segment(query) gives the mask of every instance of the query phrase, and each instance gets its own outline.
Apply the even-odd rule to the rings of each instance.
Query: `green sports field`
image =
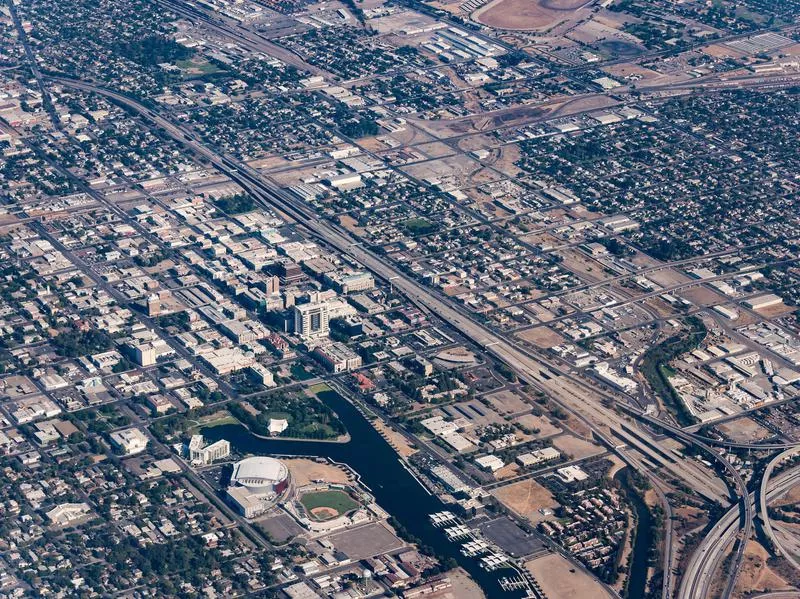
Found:
[[[338,490],[328,490],[305,493],[300,499],[300,502],[311,515],[319,520],[326,520],[346,513],[359,507],[359,504],[349,496],[346,492]]]

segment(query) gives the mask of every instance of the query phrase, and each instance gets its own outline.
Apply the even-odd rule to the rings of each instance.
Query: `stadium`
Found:
[[[288,468],[281,462],[274,458],[259,456],[246,458],[234,464],[230,482],[231,486],[238,486],[245,487],[251,494],[279,494],[285,490],[288,484]]]

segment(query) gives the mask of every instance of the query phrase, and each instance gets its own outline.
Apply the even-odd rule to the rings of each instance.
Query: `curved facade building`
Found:
[[[286,487],[288,483],[288,469],[283,463],[276,459],[268,457],[255,456],[246,458],[234,464],[231,479],[231,485],[245,487],[253,494],[267,494],[271,493],[280,494]]]

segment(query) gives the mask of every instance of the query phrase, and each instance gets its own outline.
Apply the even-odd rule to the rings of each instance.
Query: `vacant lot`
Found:
[[[532,522],[537,522],[548,519],[552,519],[552,516],[545,516],[538,510],[543,509],[554,509],[559,506],[550,491],[532,479],[528,479],[495,489],[491,492],[501,503],[509,509]]]
[[[372,523],[368,525],[337,533],[328,537],[337,549],[355,561],[396,550],[405,544],[381,523]]]
[[[572,564],[559,554],[551,554],[528,562],[525,565],[538,582],[548,599],[569,599],[589,597],[599,599],[610,596],[603,586],[584,572],[575,568]]]
[[[533,436],[538,439],[549,437],[559,433],[562,430],[550,420],[543,416],[539,416],[532,414],[526,414],[514,419],[517,423],[531,430],[537,430],[540,431]]]
[[[593,0],[495,0],[473,14],[473,19],[491,27],[514,30],[529,30],[544,29],[552,27],[559,23],[576,17],[575,11],[587,5],[593,4]]]
[[[746,443],[758,441],[762,440],[772,435],[771,431],[763,427],[748,417],[744,417],[717,426],[718,429],[729,438],[737,442]]]
[[[503,390],[487,396],[489,403],[494,407],[496,411],[504,415],[530,410],[531,406],[520,398],[516,393],[507,390]]]
[[[790,588],[786,581],[768,567],[767,562],[769,554],[760,544],[754,541],[749,541],[745,551],[743,565],[737,583],[737,589],[740,596],[753,591],[786,589]]]
[[[259,521],[258,526],[265,531],[273,542],[280,544],[288,541],[303,533],[303,529],[297,524],[293,518],[286,514],[278,514],[278,515]]]
[[[580,459],[598,454],[604,452],[603,448],[588,441],[571,435],[566,434],[553,438],[553,445],[564,454],[574,459]]]
[[[327,483],[334,484],[344,484],[348,482],[350,478],[348,473],[340,467],[326,463],[319,463],[313,460],[309,459],[298,458],[285,461],[296,487],[302,487],[311,483],[317,480],[321,480]]]
[[[565,339],[558,333],[544,326],[540,326],[525,330],[517,334],[518,337],[540,348],[547,349],[565,343]]]

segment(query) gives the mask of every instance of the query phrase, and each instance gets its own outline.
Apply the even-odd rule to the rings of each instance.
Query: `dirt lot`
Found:
[[[751,540],[747,545],[741,570],[738,578],[735,596],[742,596],[746,593],[761,590],[775,590],[791,588],[784,579],[780,577],[767,566],[768,553],[760,544]]]
[[[553,439],[553,445],[563,453],[569,455],[573,459],[580,459],[604,452],[602,448],[585,440],[571,435],[566,434],[557,437]]]
[[[520,474],[519,470],[519,466],[515,463],[510,463],[505,466],[494,472],[495,479],[499,480],[503,480],[512,478]]]
[[[463,155],[458,155],[436,159],[421,163],[404,166],[403,170],[413,177],[429,181],[439,181],[450,176],[461,186],[477,185],[491,181],[499,180],[501,176],[484,168],[474,160]]]
[[[538,246],[543,248],[554,247],[560,244],[561,240],[557,237],[546,231],[540,231],[540,232],[528,234],[521,237],[521,240],[527,243]]]
[[[554,253],[562,257],[564,267],[574,272],[589,282],[594,282],[599,281],[608,277],[608,275],[605,271],[605,267],[597,261],[588,257],[581,252],[574,249],[565,249]]]
[[[771,319],[790,314],[792,312],[797,308],[795,307],[789,306],[781,304],[759,309],[753,311],[765,318]]]
[[[403,435],[393,430],[381,420],[376,419],[372,422],[374,426],[378,431],[389,443],[393,447],[397,453],[403,457],[408,457],[417,452],[417,448],[412,446]]]
[[[540,348],[548,348],[565,343],[565,339],[558,333],[547,327],[542,326],[526,330],[517,334],[518,337]]]
[[[485,599],[485,595],[478,585],[471,579],[467,572],[461,568],[457,568],[446,573],[449,578],[452,585],[450,589],[445,590],[440,593],[434,593],[427,596],[436,599]]]
[[[396,550],[405,545],[395,534],[382,524],[377,522],[336,533],[328,537],[337,549],[355,561]]]
[[[773,507],[777,507],[787,505],[797,504],[800,503],[800,486],[795,485],[782,497],[775,501],[769,504]]]
[[[350,231],[358,235],[362,235],[365,230],[357,225],[358,221],[349,215],[339,215],[339,221],[341,225]]]
[[[537,416],[533,414],[525,414],[515,419],[516,422],[529,429],[538,429],[540,432],[534,435],[535,438],[540,439],[552,436],[561,432],[561,429],[550,420],[543,416]]]
[[[684,283],[690,281],[689,277],[673,269],[665,268],[666,269],[649,272],[644,276],[648,279],[663,287],[667,287]]]
[[[749,418],[742,418],[721,424],[717,427],[721,432],[734,441],[744,443],[762,440],[768,437],[772,434],[769,430],[763,427]]]
[[[522,170],[516,166],[516,161],[519,160],[520,154],[519,147],[515,144],[509,144],[492,150],[492,154],[486,161],[494,166],[494,168],[511,177],[518,175]]]
[[[338,467],[327,463],[318,463],[313,460],[307,459],[299,458],[293,459],[285,460],[295,486],[300,487],[309,484],[315,480],[321,479],[328,483],[347,483],[350,479],[349,474],[345,471]]]
[[[442,142],[437,141],[416,146],[417,149],[422,152],[430,158],[440,158],[454,156],[454,150]]]
[[[548,599],[561,599],[592,598],[597,599],[610,596],[603,586],[585,573],[573,567],[571,563],[559,554],[550,554],[526,563],[525,566],[537,580]]]
[[[691,287],[693,288],[684,289],[677,291],[674,295],[687,299],[697,306],[702,306],[715,305],[724,303],[728,300],[721,295],[705,287]]]
[[[521,412],[526,410],[530,410],[531,406],[520,398],[517,394],[507,390],[503,390],[487,396],[486,398],[498,413],[505,415]]]
[[[543,520],[552,519],[554,516],[545,516],[538,511],[543,508],[555,509],[559,506],[550,491],[532,479],[528,479],[495,489],[491,492],[501,503],[511,510],[535,523]]]
[[[579,17],[577,11],[583,7],[593,5],[592,0],[533,0],[495,0],[472,14],[473,19],[494,28],[516,30],[533,30],[550,28],[563,21]]]

